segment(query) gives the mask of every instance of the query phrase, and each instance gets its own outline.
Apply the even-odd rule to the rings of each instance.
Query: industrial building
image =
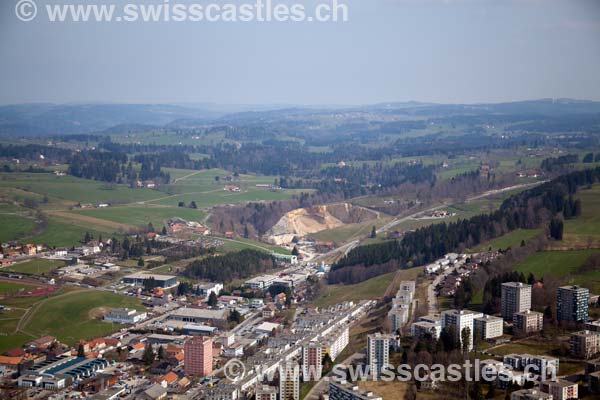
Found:
[[[152,274],[139,272],[137,273],[131,274],[123,277],[122,279],[123,283],[132,284],[136,286],[143,286],[145,281],[149,279],[153,279],[155,287],[160,287],[164,289],[169,288],[175,287],[178,285],[177,276],[166,275]]]

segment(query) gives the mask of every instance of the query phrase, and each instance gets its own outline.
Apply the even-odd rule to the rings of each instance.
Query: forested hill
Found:
[[[580,187],[600,181],[600,167],[574,172],[561,176],[541,185],[512,196],[504,201],[500,208],[494,213],[476,216],[448,224],[444,223],[431,225],[406,234],[401,240],[361,246],[352,250],[333,267],[329,277],[329,283],[356,283],[395,269],[426,264],[439,258],[449,252],[460,251],[517,229],[527,229],[547,226],[553,218],[570,218],[581,212],[581,207],[574,202],[572,196]]]

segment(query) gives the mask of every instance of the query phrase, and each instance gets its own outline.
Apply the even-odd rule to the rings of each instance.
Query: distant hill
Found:
[[[541,99],[527,101],[480,104],[439,104],[412,102],[384,103],[360,106],[301,106],[279,105],[250,106],[238,105],[223,106],[208,104],[186,105],[152,104],[57,104],[40,103],[0,106],[0,135],[34,136],[99,133],[114,133],[165,128],[172,129],[192,129],[209,126],[228,125],[235,126],[264,124],[294,132],[320,131],[318,125],[330,133],[367,132],[373,128],[373,123],[385,130],[391,128],[398,130],[397,123],[406,124],[399,128],[411,128],[411,120],[431,119],[435,121],[470,123],[505,121],[512,123],[535,123],[548,118],[553,126],[562,127],[556,120],[564,119],[569,127],[579,119],[585,120],[585,126],[596,126],[600,118],[600,102],[568,99]]]

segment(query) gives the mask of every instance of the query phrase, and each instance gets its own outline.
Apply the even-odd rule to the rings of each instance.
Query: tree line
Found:
[[[244,279],[262,273],[267,272],[277,267],[274,257],[266,253],[249,249],[239,251],[193,261],[185,268],[184,273],[187,277],[203,280],[207,280],[217,282],[230,282],[237,279]]]
[[[339,283],[356,282],[357,278],[353,277],[352,270],[363,271],[365,267],[380,266],[391,260],[397,260],[399,269],[431,262],[450,252],[457,251],[475,246],[483,242],[517,229],[529,229],[547,225],[558,214],[562,215],[566,208],[572,208],[572,196],[580,186],[596,183],[600,178],[600,167],[570,173],[533,188],[514,195],[505,200],[497,211],[490,214],[484,214],[450,223],[434,224],[406,234],[401,240],[360,246],[352,250],[333,266],[328,278],[330,283]],[[360,273],[366,276],[371,274]]]

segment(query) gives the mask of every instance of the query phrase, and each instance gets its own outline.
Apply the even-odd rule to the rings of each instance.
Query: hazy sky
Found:
[[[568,97],[600,100],[600,0],[348,0],[349,21],[345,23],[258,23],[254,22],[220,23],[195,22],[143,23],[49,23],[39,16],[47,2],[62,3],[75,0],[38,0],[38,18],[28,24],[15,17],[15,0],[0,0],[0,103],[98,101],[147,103],[181,102],[326,104],[352,104],[410,100],[444,102],[490,102],[549,97]],[[317,2],[303,1],[309,7]],[[95,0],[78,0],[83,4]]]

